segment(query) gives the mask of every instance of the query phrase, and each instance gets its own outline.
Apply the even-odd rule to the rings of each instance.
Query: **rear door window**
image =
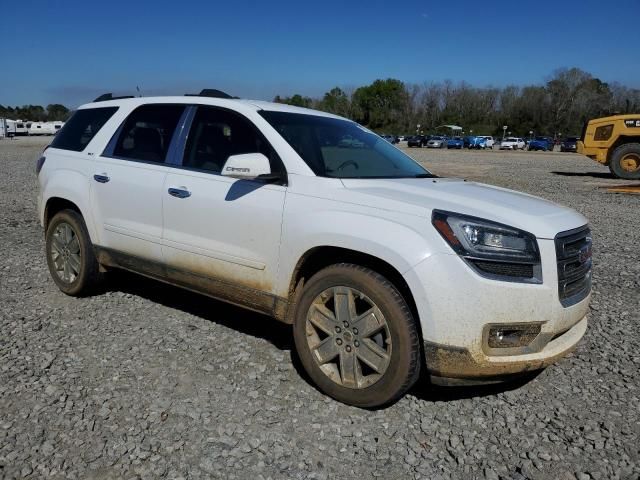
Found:
[[[149,162],[160,163],[164,162],[175,130],[184,110],[184,105],[150,104],[139,107],[131,113],[119,130],[119,135],[113,153],[113,157]]]
[[[77,110],[59,131],[51,144],[51,147],[61,149],[80,152],[84,150],[88,144],[102,127],[113,115],[118,109],[118,107],[101,107]]]

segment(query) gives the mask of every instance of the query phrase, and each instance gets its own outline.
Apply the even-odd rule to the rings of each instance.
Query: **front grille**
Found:
[[[591,289],[591,278],[592,260],[591,256],[592,242],[590,229],[586,226],[575,230],[559,233],[555,239],[558,275],[558,290],[561,303],[565,308],[584,299],[589,293]]]

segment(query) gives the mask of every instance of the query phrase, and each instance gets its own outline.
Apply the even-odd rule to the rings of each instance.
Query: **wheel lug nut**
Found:
[[[349,327],[349,323],[346,321],[344,321],[343,324],[345,328],[348,328]]]
[[[353,328],[352,330],[353,334],[357,335],[358,333],[358,332],[357,328]]]
[[[342,345],[343,342],[342,339],[339,338],[337,339],[336,340],[337,345]]]
[[[350,345],[347,345],[345,348],[347,352],[351,352],[351,350],[352,350]]]
[[[341,328],[338,326],[336,326],[335,329],[336,333],[340,333],[341,332]]]
[[[354,345],[355,347],[359,347],[359,341],[355,340],[357,341],[354,341]]]

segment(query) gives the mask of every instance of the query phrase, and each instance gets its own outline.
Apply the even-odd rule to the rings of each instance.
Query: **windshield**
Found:
[[[509,137],[505,139],[505,142],[517,142],[517,139],[512,137]]]
[[[270,123],[318,176],[340,178],[417,178],[434,176],[416,162],[376,134],[353,122],[334,118],[304,114],[270,111],[258,112]]]

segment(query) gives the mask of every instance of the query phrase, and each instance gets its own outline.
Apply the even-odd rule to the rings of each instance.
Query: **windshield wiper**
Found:
[[[438,176],[430,173],[423,173],[421,174],[417,174],[413,177],[416,178],[438,178]]]

